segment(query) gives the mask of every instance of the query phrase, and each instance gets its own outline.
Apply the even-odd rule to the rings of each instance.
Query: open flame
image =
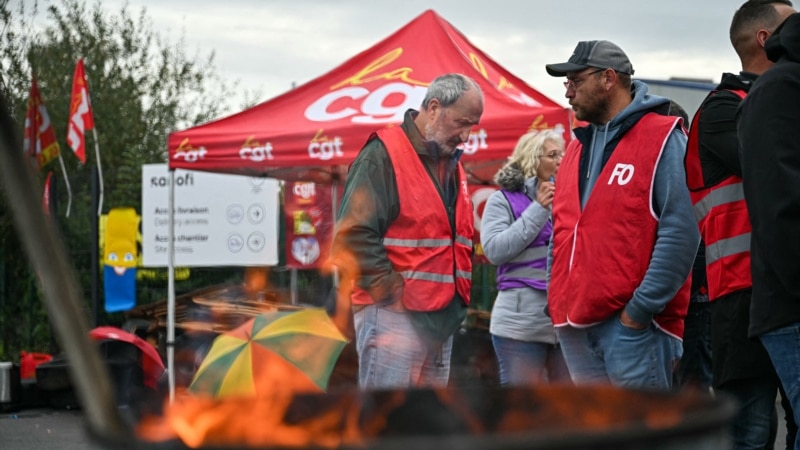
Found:
[[[328,394],[297,394],[282,392],[250,398],[214,399],[182,392],[173,404],[166,407],[163,417],[150,417],[139,424],[136,435],[144,441],[157,442],[179,439],[190,448],[213,447],[301,448],[372,447],[386,439],[397,442],[444,438],[472,442],[482,442],[492,448],[492,440],[511,439],[534,443],[558,442],[567,439],[603,439],[626,431],[641,435],[650,432],[666,432],[704,416],[692,413],[709,404],[711,397],[687,390],[681,394],[632,391],[608,386],[578,387],[567,385],[509,388],[465,389],[450,388],[383,391],[344,391]]]
[[[250,398],[244,397],[216,400],[210,397],[193,395],[185,392],[178,396],[173,404],[167,405],[163,419],[151,417],[141,421],[136,434],[145,441],[165,441],[177,438],[190,448],[230,446],[245,447],[317,447],[332,448],[361,442],[361,434],[358,424],[358,411],[351,401],[343,401],[333,407],[314,413],[310,411],[298,412],[293,406],[295,394],[285,391],[277,391],[272,394]]]

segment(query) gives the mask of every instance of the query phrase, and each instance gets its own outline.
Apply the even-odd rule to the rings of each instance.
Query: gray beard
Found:
[[[432,131],[433,124],[427,124],[425,132],[426,146],[432,157],[437,160],[442,157],[451,155],[455,152],[455,148],[439,142],[437,138],[436,133]]]

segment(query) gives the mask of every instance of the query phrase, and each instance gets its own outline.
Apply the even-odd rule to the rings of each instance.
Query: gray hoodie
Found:
[[[658,218],[657,236],[650,264],[641,283],[625,308],[628,315],[637,322],[645,324],[652,322],[652,316],[663,310],[665,306],[675,295],[690,274],[700,237],[686,183],[683,162],[687,140],[685,133],[679,129],[674,129],[670,135],[657,165],[653,189],[653,208]],[[607,124],[591,124],[585,128],[574,131],[583,144],[584,150],[580,166],[579,188],[582,209],[589,199],[598,176],[622,135],[617,135],[628,130],[647,112],[666,114],[669,109],[669,99],[647,94],[647,85],[635,79],[632,87],[634,95],[631,103]],[[552,243],[549,258],[552,259]]]

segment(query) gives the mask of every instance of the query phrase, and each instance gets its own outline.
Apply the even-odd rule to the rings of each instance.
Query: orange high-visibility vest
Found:
[[[472,264],[473,209],[467,186],[466,175],[460,162],[457,169],[459,187],[455,207],[455,233],[451,228],[446,208],[435,185],[401,127],[391,126],[378,131],[377,135],[385,145],[393,165],[399,196],[399,215],[389,226],[383,238],[383,243],[394,270],[404,278],[404,284],[402,300],[405,308],[414,311],[433,311],[442,309],[452,301],[457,292],[467,305],[470,299]],[[372,304],[375,300],[364,290],[355,286],[352,296],[353,304]]]
[[[686,169],[687,185],[689,189],[700,231],[706,247],[706,265],[709,299],[713,300],[730,293],[752,287],[750,250],[751,226],[744,197],[742,179],[733,174],[712,186],[705,186],[700,156],[698,123],[702,109],[702,105],[692,120],[684,163]],[[729,90],[743,99],[747,93],[742,90]],[[707,98],[715,94],[720,91],[712,91]]]

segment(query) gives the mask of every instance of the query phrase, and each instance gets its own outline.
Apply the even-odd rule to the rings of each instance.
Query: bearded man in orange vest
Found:
[[[446,74],[432,81],[422,102],[420,111],[408,110],[402,124],[389,126],[373,133],[350,167],[337,220],[332,252],[332,262],[344,280],[352,282],[353,321],[359,364],[359,386],[364,389],[405,388],[413,386],[447,386],[453,338],[465,317],[470,296],[472,263],[473,210],[464,170],[459,161],[462,151],[456,148],[469,138],[471,128],[478,123],[483,112],[483,93],[475,81],[461,74]]]
[[[576,384],[607,383],[630,388],[671,389],[674,368],[682,354],[681,342],[689,299],[690,273],[700,240],[683,171],[686,138],[680,118],[668,116],[670,100],[647,94],[647,84],[630,78],[635,70],[622,48],[609,41],[581,41],[567,62],[545,66],[550,76],[565,77],[566,96],[578,119],[590,124],[574,130],[576,138],[570,142],[561,165],[553,205],[553,233],[549,269],[548,307],[572,379]]]

